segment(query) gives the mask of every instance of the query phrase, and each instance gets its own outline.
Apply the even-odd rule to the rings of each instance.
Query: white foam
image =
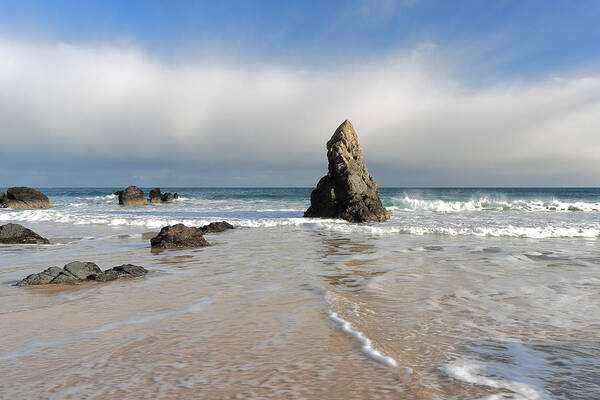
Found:
[[[365,335],[361,332],[353,328],[350,322],[340,317],[337,313],[330,309],[328,312],[329,317],[336,322],[339,323],[344,331],[356,337],[362,344],[362,349],[366,354],[372,358],[389,366],[396,368],[398,367],[397,361],[393,358],[382,353],[373,347],[372,341]],[[327,293],[326,298],[327,302],[331,304],[332,293]],[[356,307],[355,307],[353,312],[357,313]]]
[[[497,377],[490,377],[485,375],[486,364],[472,360],[461,360],[442,367],[442,371],[453,378],[467,383],[489,387],[497,389],[505,389],[513,392],[516,396],[511,398],[517,400],[543,400],[547,398],[537,389],[525,383],[505,380]],[[493,400],[506,398],[501,395],[490,395],[484,399]]]
[[[329,314],[330,318],[337,322],[341,324],[343,330],[346,332],[351,334],[357,338],[362,342],[362,350],[366,353],[372,358],[376,360],[386,364],[392,367],[398,367],[397,361],[391,357],[381,353],[381,352],[373,348],[372,341],[368,338],[361,332],[353,329],[351,323],[345,320],[340,317],[334,312],[330,311]]]
[[[595,212],[600,211],[600,202],[584,202],[582,201],[570,202],[561,201],[556,199],[544,200],[533,199],[529,200],[518,199],[509,201],[501,199],[495,199],[484,196],[466,201],[448,201],[439,199],[433,200],[428,200],[408,197],[407,195],[402,198],[391,198],[393,205],[391,209],[412,211],[417,210],[423,210],[444,213],[452,213],[470,211],[504,211],[508,210],[517,211],[549,211],[568,212],[572,211]]]
[[[486,343],[480,343],[471,347],[473,351],[490,360],[485,362],[468,358],[463,358],[442,367],[442,371],[455,379],[468,383],[485,386],[492,388],[508,390],[514,393],[512,398],[522,400],[548,400],[552,398],[544,389],[545,379],[551,372],[547,354],[533,349],[518,341],[508,341],[504,342],[493,342],[491,348],[486,346]],[[503,399],[502,395],[492,395],[486,399]]]

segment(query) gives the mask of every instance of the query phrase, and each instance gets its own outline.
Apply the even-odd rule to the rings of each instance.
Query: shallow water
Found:
[[[0,222],[18,222],[51,239],[51,246],[0,246],[0,398],[273,398],[532,399],[600,399],[600,213],[600,190],[510,189],[480,190],[448,189],[427,190],[381,189],[383,201],[395,215],[386,223],[357,225],[333,220],[302,219],[301,214],[308,204],[309,189],[176,189],[183,197],[175,203],[129,208],[117,206],[113,188],[101,189],[44,189],[56,207],[50,210],[0,210]],[[20,288],[12,285],[29,273],[75,260],[94,261],[103,269],[124,263],[140,264],[151,271],[145,279],[55,287]],[[166,223],[184,222],[196,226],[224,218],[240,228],[206,237],[214,246],[193,250],[151,252],[148,237]]]

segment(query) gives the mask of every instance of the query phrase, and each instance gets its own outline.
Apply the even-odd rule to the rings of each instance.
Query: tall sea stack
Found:
[[[327,144],[328,174],[319,181],[316,188],[311,194],[311,205],[305,213],[304,217],[340,218],[352,222],[369,222],[384,221],[391,217],[391,212],[384,208],[379,197],[376,182],[367,169],[354,127],[347,119],[337,129]]]

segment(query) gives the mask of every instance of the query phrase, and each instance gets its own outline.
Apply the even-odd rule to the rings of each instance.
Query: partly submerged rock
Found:
[[[162,193],[161,192],[160,188],[155,188],[150,191],[149,198],[151,203],[155,203],[170,202],[177,198],[179,198],[178,197],[177,193],[173,194],[169,193],[170,192]]]
[[[0,208],[5,208],[6,206],[4,202],[5,195],[3,191],[0,188]]]
[[[357,135],[351,123],[346,119],[337,129],[327,144],[328,174],[319,181],[316,188],[311,194],[311,205],[304,215],[306,217],[339,218],[354,222],[386,221],[392,213],[384,208],[378,194],[376,182],[367,169],[358,140]]]
[[[128,186],[125,190],[117,192],[119,199],[119,204],[127,206],[141,205],[145,205],[148,203],[146,199],[142,190],[135,186]]]
[[[222,221],[218,222],[212,222],[207,225],[203,226],[199,228],[204,234],[209,233],[215,233],[222,232],[229,229],[234,229],[234,226],[229,223],[225,221]]]
[[[39,191],[28,187],[10,187],[5,194],[0,195],[0,207],[6,208],[25,209],[47,208],[51,208],[52,205],[46,195]]]
[[[161,198],[162,202],[171,202],[175,199],[174,195],[168,192],[166,193],[164,193]]]
[[[152,248],[174,249],[181,248],[191,248],[208,246],[209,244],[203,236],[203,232],[200,228],[190,227],[180,224],[176,224],[177,225],[163,227],[159,233],[150,240]]]
[[[5,244],[49,244],[48,239],[44,238],[31,230],[21,225],[9,223],[4,225],[0,226],[0,243]]]
[[[155,188],[151,190],[149,194],[149,199],[151,203],[158,203],[162,202],[161,188]]]
[[[123,265],[114,267],[103,272],[99,274],[89,276],[87,280],[93,280],[103,282],[105,282],[122,278],[133,278],[142,277],[146,275],[148,271],[143,267],[130,264],[123,264]]]
[[[105,282],[122,278],[132,278],[144,276],[148,271],[143,267],[130,264],[126,264],[102,271],[96,264],[89,262],[82,262],[76,261],[65,265],[63,268],[57,267],[51,267],[39,273],[30,275],[21,281],[17,283],[17,286],[25,286],[51,284],[76,284],[87,280],[94,281]]]

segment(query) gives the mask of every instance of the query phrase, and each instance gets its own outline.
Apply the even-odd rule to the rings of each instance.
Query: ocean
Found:
[[[114,192],[123,188],[40,188],[55,206],[46,210],[0,210],[0,224],[19,223],[50,239],[51,245],[1,245],[0,254],[0,398],[21,399],[226,398],[389,399],[600,399],[600,188],[439,188],[380,188],[381,201],[394,215],[385,223],[354,224],[339,220],[302,218],[310,199],[311,188],[161,188],[181,195],[176,202],[135,207],[120,207]],[[29,274],[76,260],[94,262],[104,269],[128,262],[149,269],[146,279],[56,287],[15,287],[15,283]],[[205,236],[212,246],[191,250],[151,251],[148,239],[164,225],[182,223],[195,227],[225,219],[237,229]]]

